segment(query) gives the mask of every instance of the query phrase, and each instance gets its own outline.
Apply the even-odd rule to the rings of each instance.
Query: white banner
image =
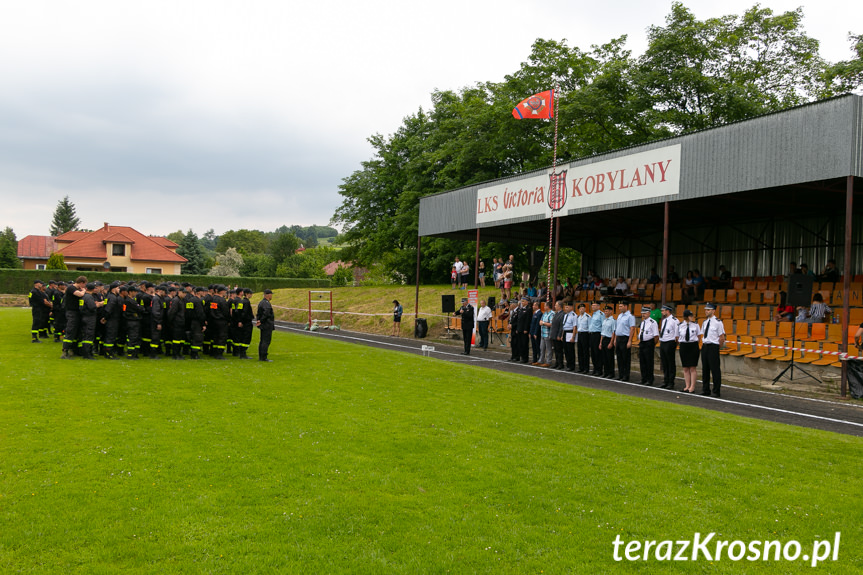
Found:
[[[671,146],[577,167],[559,166],[557,170],[558,189],[565,189],[566,194],[551,194],[560,209],[557,214],[566,214],[569,210],[595,207],[617,203],[679,194],[681,145]],[[556,189],[552,181],[552,170],[548,169],[547,174],[480,189],[477,194],[476,223],[488,223],[516,218],[534,216],[550,217],[549,190]]]

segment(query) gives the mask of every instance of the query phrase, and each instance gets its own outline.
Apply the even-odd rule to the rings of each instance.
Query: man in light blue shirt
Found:
[[[555,313],[549,306],[543,314],[540,321],[541,331],[540,367],[550,367],[553,359],[553,346],[550,335],[551,322],[554,317]]]
[[[602,376],[604,372],[604,366],[603,355],[600,350],[602,325],[605,319],[604,313],[600,310],[600,304],[597,302],[592,302],[591,307],[591,317],[589,325],[590,344],[590,353],[593,366],[593,375]]]
[[[604,318],[600,333],[601,337],[599,348],[602,360],[602,371],[600,375],[607,378],[614,378],[614,369],[616,326],[616,322],[613,316],[613,306],[608,303],[603,311]]]
[[[577,317],[573,310],[573,303],[568,300],[564,302],[565,312],[563,327],[564,335],[564,354],[566,365],[566,371],[575,371],[575,340],[577,333],[576,327],[577,321]]]
[[[590,328],[591,316],[587,313],[585,304],[582,303],[578,305],[578,315],[577,328],[579,336],[577,340],[578,364],[579,368],[577,372],[585,374],[589,372],[590,356]]]
[[[630,377],[631,363],[631,346],[635,336],[636,330],[636,322],[635,318],[629,311],[629,306],[627,302],[621,301],[618,305],[619,314],[616,323],[616,331],[615,346],[619,377],[620,381],[628,382]]]

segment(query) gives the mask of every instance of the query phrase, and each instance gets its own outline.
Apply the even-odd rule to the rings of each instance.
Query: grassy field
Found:
[[[402,304],[404,311],[402,334],[412,336],[413,332],[416,294],[416,286],[388,286],[332,288],[334,311],[349,311],[356,314],[381,314],[376,316],[364,315],[336,314],[334,322],[344,328],[369,333],[389,334],[392,328],[392,318],[393,300],[397,300]],[[419,316],[427,319],[429,327],[429,337],[439,337],[445,330],[446,320],[441,315],[441,295],[454,294],[457,308],[462,297],[467,297],[466,290],[453,290],[450,285],[423,285],[419,291]],[[279,289],[275,294],[272,303],[276,306],[277,318],[290,321],[308,322],[309,289]],[[492,286],[479,289],[479,299],[487,299],[490,295],[499,298],[499,291]],[[319,309],[323,307],[320,303],[314,309]],[[279,309],[279,306],[293,310]]]
[[[275,333],[269,364],[252,361],[61,361],[57,344],[29,344],[29,310],[1,309],[0,324],[0,572],[7,573],[737,573],[812,573],[808,562],[657,561],[614,562],[613,540],[681,540],[715,531],[717,540],[799,540],[805,554],[813,541],[842,535],[838,561],[825,561],[816,570],[827,573],[860,573],[863,555],[857,543],[863,531],[863,508],[857,488],[863,444],[860,439],[585,389],[404,354],[283,333]]]

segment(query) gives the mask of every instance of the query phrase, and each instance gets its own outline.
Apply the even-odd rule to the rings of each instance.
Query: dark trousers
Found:
[[[467,328],[463,327],[463,336],[464,352],[469,354],[471,349],[471,342],[473,331],[473,327],[472,325]]]
[[[82,349],[82,357],[93,357],[93,347],[95,339],[96,325],[96,315],[81,315],[81,337],[80,341]]]
[[[540,354],[540,347],[541,339],[539,335],[530,335],[530,341],[532,346],[533,358],[533,363],[538,363]]]
[[[622,336],[618,335],[616,339],[615,349],[618,366],[619,375],[621,380],[628,381],[630,377],[631,365],[631,348],[627,347],[629,340],[629,336]]]
[[[639,341],[639,362],[641,374],[641,382],[646,384],[653,385],[654,381],[654,362],[655,340],[651,338],[643,341]]]
[[[480,348],[487,349],[488,345],[488,331],[489,321],[477,321],[477,327],[480,340],[479,345]]]
[[[552,340],[554,352],[554,362],[553,367],[557,368],[564,366],[564,341],[557,339]]]
[[[601,356],[602,374],[608,377],[614,377],[614,370],[615,350],[613,347],[609,347],[611,342],[611,337],[601,337],[600,344],[601,349],[600,352]]]
[[[267,359],[268,353],[268,349],[271,342],[272,335],[273,329],[260,329],[260,339],[258,349],[259,359]]]
[[[75,349],[77,344],[80,321],[80,315],[77,310],[73,312],[67,312],[66,317],[66,329],[64,333],[63,346],[64,351]]]
[[[192,357],[197,357],[202,350],[204,334],[202,324],[197,321],[192,321],[190,324],[189,338],[190,348]]]
[[[575,366],[575,341],[567,341],[568,337],[572,338],[572,332],[564,332],[564,354],[566,365],[567,370],[574,370]]]
[[[227,344],[227,332],[228,326],[226,320],[213,319],[208,324],[208,331],[212,330],[211,334],[213,355],[217,357],[221,356],[225,353]]]
[[[676,376],[676,356],[677,342],[672,340],[670,341],[660,342],[660,357],[661,367],[664,375],[663,382],[666,385],[674,385],[674,381]]]
[[[107,319],[106,320],[105,328],[104,349],[105,353],[109,355],[113,355],[114,350],[117,340],[119,328],[119,317],[112,317]]]
[[[701,352],[702,368],[702,379],[703,385],[702,392],[706,394],[710,393],[711,375],[713,380],[713,395],[719,395],[721,386],[720,353],[720,346],[717,344],[703,344]]]
[[[585,372],[589,371],[590,361],[590,336],[589,332],[580,333],[577,343],[578,361],[579,371],[581,372]]]
[[[31,332],[32,337],[34,341],[39,339],[40,332],[42,328],[44,322],[43,315],[43,311],[39,308],[31,308],[32,317]],[[44,335],[47,336],[47,333]]]
[[[600,349],[600,345],[602,338],[600,332],[589,332],[589,338],[590,354],[593,365],[593,372],[596,374],[603,375],[605,366],[604,363],[604,354]]]
[[[141,343],[140,336],[140,320],[131,320],[127,318],[126,324],[127,344],[126,352],[128,357],[132,357],[137,358]]]
[[[161,344],[162,334],[162,330],[157,329],[157,325],[156,320],[152,320],[150,336],[151,338],[150,344],[151,352],[154,356],[158,351]],[[161,328],[164,330],[164,323]]]

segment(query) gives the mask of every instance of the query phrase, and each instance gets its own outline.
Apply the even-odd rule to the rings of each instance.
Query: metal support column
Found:
[[[668,271],[669,245],[669,203],[667,200],[664,204],[664,215],[663,238],[662,272],[661,304],[662,306],[666,305]]]
[[[478,281],[479,263],[479,258],[480,236],[480,230],[481,229],[477,228],[476,233],[476,246],[475,261],[474,272],[475,276],[474,280],[474,289],[478,289],[479,279]]]
[[[843,309],[841,321],[842,331],[842,351],[847,354],[849,349],[848,333],[850,326],[850,295],[851,273],[852,241],[852,215],[854,188],[854,177],[850,175],[847,177],[846,194],[845,237],[843,272],[844,279],[843,286]],[[848,369],[847,360],[841,362],[841,396],[846,398]]]

